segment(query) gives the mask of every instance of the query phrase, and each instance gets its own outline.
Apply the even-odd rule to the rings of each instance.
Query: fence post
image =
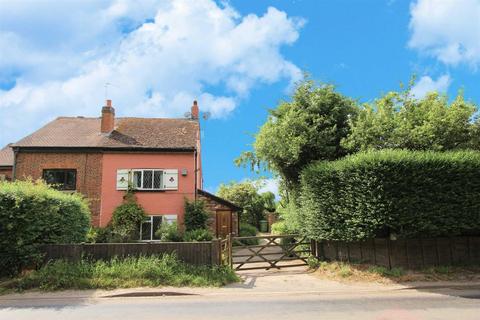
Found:
[[[310,254],[315,257],[317,257],[317,254],[316,241],[312,239],[311,241],[310,239]]]
[[[216,266],[221,265],[221,250],[220,246],[221,246],[220,240],[216,239],[213,239],[211,242],[211,262],[212,266]]]
[[[231,258],[232,252],[232,233],[229,233],[226,238],[226,245],[225,249],[223,248],[221,249],[225,251],[221,253],[224,254],[226,255],[226,262],[231,268],[232,266],[232,256]]]

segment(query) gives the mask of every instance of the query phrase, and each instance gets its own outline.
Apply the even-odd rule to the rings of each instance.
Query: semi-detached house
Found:
[[[184,215],[184,201],[198,199],[206,201],[211,214],[210,227],[216,235],[221,236],[238,231],[238,207],[203,190],[199,112],[197,102],[193,104],[190,117],[183,119],[116,117],[111,100],[107,100],[99,118],[75,117],[59,117],[30,135],[11,145],[13,152],[13,179],[42,179],[66,192],[76,191],[81,193],[89,200],[93,226],[105,226],[110,222],[114,209],[121,204],[126,191],[129,185],[134,188],[138,202],[145,210],[149,218],[141,225],[141,240],[155,240],[155,232],[161,223],[169,223],[176,220],[182,226]]]

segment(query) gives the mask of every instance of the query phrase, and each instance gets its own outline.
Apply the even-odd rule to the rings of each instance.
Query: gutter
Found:
[[[197,198],[197,177],[198,173],[197,162],[197,158],[198,156],[196,148],[195,147],[194,154],[194,173],[195,171],[194,178],[194,186],[195,190],[194,195],[194,199],[196,202]]]
[[[141,152],[147,153],[162,152],[193,152],[197,149],[194,147],[172,148],[159,148],[137,147],[114,147],[110,148],[100,147],[62,147],[46,147],[16,146],[11,148],[14,150],[20,150],[27,152],[35,152],[39,153],[44,152],[49,152],[53,153],[58,152],[83,153],[88,152],[123,152],[134,152],[132,153]]]

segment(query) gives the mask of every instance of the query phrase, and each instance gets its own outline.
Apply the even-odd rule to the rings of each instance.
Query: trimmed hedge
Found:
[[[34,266],[41,258],[40,248],[41,244],[64,243],[76,243],[84,241],[90,225],[90,212],[86,202],[79,194],[69,194],[52,189],[42,182],[22,181],[14,182],[0,182],[0,276],[14,275],[26,267]]]
[[[480,234],[480,153],[472,151],[438,153],[434,152],[416,152],[400,150],[387,150],[361,153],[333,162],[317,162],[309,166],[302,172],[301,191],[301,210],[304,232],[314,239],[342,240],[347,241],[384,237],[394,234],[400,238],[475,235]]]

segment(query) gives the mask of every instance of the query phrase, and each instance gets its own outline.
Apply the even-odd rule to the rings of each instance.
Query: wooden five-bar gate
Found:
[[[278,235],[239,237],[226,236],[228,237],[221,241],[221,249],[223,262],[237,270],[269,269],[274,268],[278,269],[287,267],[302,266],[307,265],[307,258],[311,255],[312,249],[312,244],[306,237],[292,234],[293,235]]]

